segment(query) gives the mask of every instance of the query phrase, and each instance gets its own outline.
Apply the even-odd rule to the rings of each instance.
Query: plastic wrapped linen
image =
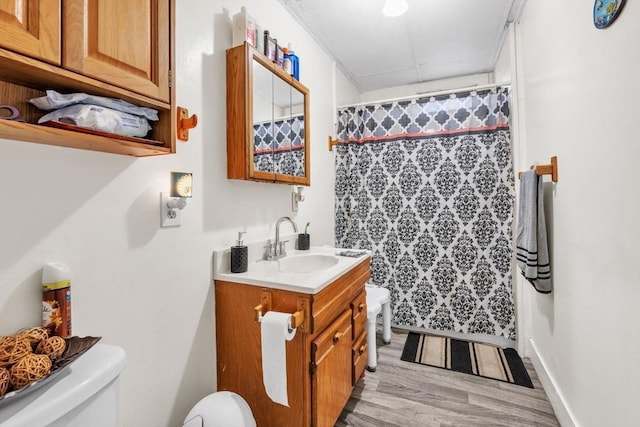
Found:
[[[29,102],[42,110],[48,111],[66,107],[77,104],[83,104],[100,106],[127,113],[143,117],[149,120],[157,121],[159,119],[157,110],[145,107],[140,107],[123,100],[91,95],[84,93],[61,94],[53,90],[46,90],[46,96],[30,99]]]
[[[70,106],[58,109],[43,116],[39,119],[38,123],[43,123],[51,120],[120,135],[135,137],[145,137],[151,128],[146,118],[96,105],[75,104]]]

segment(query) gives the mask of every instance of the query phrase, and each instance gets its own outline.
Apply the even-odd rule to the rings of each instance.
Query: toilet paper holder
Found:
[[[306,332],[309,323],[305,321],[308,319],[308,304],[307,300],[303,298],[299,298],[297,302],[297,311],[291,314],[289,326],[289,332],[297,328],[301,331]],[[260,300],[260,304],[254,307],[254,311],[256,312],[256,321],[261,322],[264,315],[269,311],[271,311],[272,304],[270,292],[262,292]]]

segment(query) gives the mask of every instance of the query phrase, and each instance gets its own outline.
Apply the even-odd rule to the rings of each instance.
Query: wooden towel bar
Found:
[[[557,156],[553,156],[550,160],[551,163],[546,165],[531,165],[531,169],[535,168],[537,175],[551,175],[553,182],[558,182],[558,173]],[[522,177],[521,176],[522,172],[518,172],[518,178]]]

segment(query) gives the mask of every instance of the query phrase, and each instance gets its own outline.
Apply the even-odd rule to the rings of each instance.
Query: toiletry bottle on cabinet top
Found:
[[[284,64],[283,65],[284,58],[284,54],[281,46],[277,43],[277,39],[273,39],[276,45],[276,61],[275,61],[278,67],[283,68]]]
[[[242,5],[241,11],[233,16],[233,36],[232,40],[233,46],[240,45],[246,41],[250,44],[255,47],[257,46],[256,22],[253,17],[247,13],[246,8]]]
[[[287,47],[283,47],[282,50],[284,55],[283,62],[283,68],[286,73],[290,75],[292,75],[292,65],[291,60],[288,49]]]
[[[231,247],[230,264],[230,271],[233,273],[242,273],[247,271],[248,267],[248,250],[247,246],[243,245],[242,235],[246,232],[238,232],[238,238],[236,242],[236,245]]]
[[[291,75],[297,80],[299,81],[299,57],[297,56],[293,50],[292,45],[290,42],[288,45],[286,57],[291,63],[291,71],[288,73]]]
[[[264,32],[261,26],[260,25],[256,23],[256,42],[255,46],[258,51],[262,53],[264,52]]]
[[[274,39],[270,35],[269,30],[264,30],[264,55],[271,60],[275,62],[276,58],[276,44]]]

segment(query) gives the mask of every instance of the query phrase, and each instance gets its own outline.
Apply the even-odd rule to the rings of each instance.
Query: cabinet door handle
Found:
[[[366,348],[365,344],[364,346],[363,344],[359,349],[359,354],[361,355],[365,352]]]
[[[338,332],[335,333],[333,337],[333,343],[336,344],[340,339],[343,334],[343,333],[338,331]]]
[[[361,312],[365,309],[365,305],[364,303],[360,303],[358,307],[359,311]]]

